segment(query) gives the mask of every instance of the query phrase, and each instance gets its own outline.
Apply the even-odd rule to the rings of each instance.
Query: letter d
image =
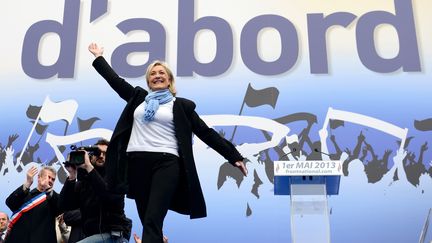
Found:
[[[400,67],[405,72],[421,72],[421,67],[419,53],[417,42],[415,25],[412,5],[411,0],[395,0],[395,14],[382,11],[376,11],[364,14],[358,21],[356,30],[357,46],[360,59],[367,68],[373,71],[381,73],[387,73],[397,71]],[[375,46],[375,29],[382,24],[392,25],[395,29],[397,33],[399,41],[399,51],[396,57],[390,59],[381,57],[378,53]]]
[[[80,0],[65,0],[63,24],[53,20],[45,20],[35,23],[27,30],[23,44],[22,59],[21,61],[24,72],[30,77],[38,79],[46,79],[52,77],[57,74],[59,78],[73,78],[74,74],[75,61],[77,38],[78,26],[80,7]],[[43,35],[47,33],[56,33],[60,38],[60,53],[57,62],[49,66],[42,65],[39,60],[39,44]]]

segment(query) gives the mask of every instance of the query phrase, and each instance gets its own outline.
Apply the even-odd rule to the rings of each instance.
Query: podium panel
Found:
[[[337,195],[339,191],[340,177],[342,173],[341,161],[275,161],[274,192],[275,195],[290,195],[291,225],[291,234],[292,242],[297,243],[308,243],[312,242],[317,243],[330,243],[330,226],[328,200],[328,195]]]
[[[325,184],[291,184],[291,226],[292,242],[301,243],[311,243],[309,242],[320,243],[330,243],[330,228],[326,188]]]
[[[274,175],[274,195],[291,195],[291,184],[326,184],[326,189],[327,195],[338,195],[339,191],[340,180],[340,176],[311,176],[307,175],[303,176],[278,176]]]

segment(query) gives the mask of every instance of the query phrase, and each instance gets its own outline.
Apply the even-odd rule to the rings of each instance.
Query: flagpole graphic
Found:
[[[255,90],[251,85],[249,82],[247,90],[240,109],[239,116],[241,115],[245,104],[250,107],[256,107],[264,105],[269,105],[273,107],[274,110],[279,95],[279,91],[276,87],[271,87],[259,90]],[[237,128],[235,125],[232,135],[229,141],[233,141]]]

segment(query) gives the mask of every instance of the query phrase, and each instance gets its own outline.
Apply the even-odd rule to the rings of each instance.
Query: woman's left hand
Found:
[[[243,161],[236,161],[234,165],[238,168],[239,168],[242,173],[246,176],[247,176],[248,171]]]

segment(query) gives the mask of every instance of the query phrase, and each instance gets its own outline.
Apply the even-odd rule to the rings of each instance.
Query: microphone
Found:
[[[292,153],[296,152],[296,148],[293,148],[292,151],[285,154],[280,157],[279,160],[288,155]]]
[[[314,151],[328,156],[329,158],[330,156],[330,154],[325,153],[321,151],[317,148],[314,148]]]

